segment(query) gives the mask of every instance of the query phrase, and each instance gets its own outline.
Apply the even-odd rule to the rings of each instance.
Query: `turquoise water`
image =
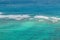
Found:
[[[42,22],[35,21],[31,20],[33,21],[29,20],[31,21],[25,21],[27,20],[23,21],[19,21],[13,20],[15,21],[10,21],[4,20],[6,21],[1,21],[0,24],[1,24],[0,27],[0,40],[59,40],[60,38],[59,34],[60,36],[60,24],[59,26],[60,22],[54,23],[47,21],[40,21]]]

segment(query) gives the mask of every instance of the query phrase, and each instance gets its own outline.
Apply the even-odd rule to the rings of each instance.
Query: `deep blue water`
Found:
[[[38,13],[43,14],[45,14],[52,15],[50,14],[55,15],[60,15],[60,0],[0,0],[0,12],[6,12],[6,14],[20,14],[20,13],[25,14],[27,13],[28,15],[28,13],[31,14],[40,14]],[[15,13],[13,13],[11,12],[15,12]],[[16,13],[16,12],[20,12],[18,13]],[[9,12],[10,13],[8,13],[8,12]]]

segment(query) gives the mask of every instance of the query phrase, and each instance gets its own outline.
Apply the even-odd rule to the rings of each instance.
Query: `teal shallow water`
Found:
[[[54,23],[46,21],[40,21],[42,22],[34,21],[1,21],[0,24],[1,24],[0,27],[0,40],[59,40],[60,38],[60,22]]]

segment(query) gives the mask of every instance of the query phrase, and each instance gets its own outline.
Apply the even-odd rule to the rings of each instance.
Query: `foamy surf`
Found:
[[[52,15],[52,17],[39,15],[32,16],[30,15],[4,15],[0,14],[0,19],[12,19],[17,20],[21,20],[26,19],[31,20],[35,19],[33,20],[38,19],[40,19],[36,21],[40,21],[41,19],[51,21],[54,23],[60,21],[60,18],[56,17],[53,17]]]
[[[39,19],[36,21],[41,21],[46,20],[50,21],[54,23],[60,21],[60,18],[53,16],[49,17],[51,16],[49,16],[37,15],[32,16],[27,14],[19,15],[3,15],[2,11],[1,13],[0,11],[0,19],[9,19],[20,20],[24,20],[25,19],[30,20],[34,20]],[[41,20],[42,19],[44,20]]]

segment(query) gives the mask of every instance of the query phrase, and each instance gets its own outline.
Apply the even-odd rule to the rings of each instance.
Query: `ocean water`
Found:
[[[0,0],[0,40],[60,40],[60,0]]]

